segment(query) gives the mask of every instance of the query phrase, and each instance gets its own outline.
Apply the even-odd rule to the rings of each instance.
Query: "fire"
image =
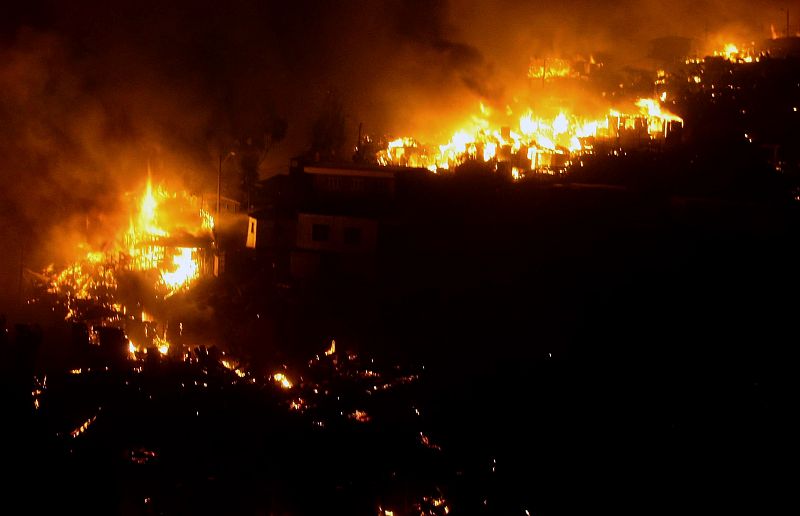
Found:
[[[535,90],[537,109],[527,106],[520,99],[530,98],[532,91],[519,91],[517,95],[508,95],[514,102],[501,107],[478,102],[475,111],[463,118],[461,123],[443,134],[453,135],[446,141],[423,142],[410,136],[386,139],[384,150],[377,152],[376,161],[382,165],[405,166],[425,168],[435,173],[453,170],[466,162],[482,162],[488,164],[487,169],[507,173],[516,181],[531,172],[555,175],[564,172],[584,154],[619,151],[622,146],[646,146],[647,142],[667,139],[684,122],[662,106],[667,100],[666,92],[659,91],[655,99],[641,99],[634,104],[632,99],[625,100],[603,93],[606,102],[613,97],[615,105],[598,108],[599,99],[590,103],[592,111],[582,112],[571,107],[583,98],[563,99],[569,89],[560,87],[564,82],[558,82],[558,88],[539,87],[536,81],[530,81],[528,90]],[[572,61],[559,58],[532,59],[527,70],[527,77],[544,83],[561,79],[584,79],[604,65],[591,57],[587,59],[578,58]],[[666,85],[667,72],[659,69],[655,85]],[[726,49],[739,55],[745,54],[734,46]]]
[[[173,264],[174,270],[170,271],[161,271],[161,278],[164,284],[173,292],[190,283],[199,276],[199,265],[194,255],[196,250],[192,248],[179,248],[177,252],[173,257]]]
[[[277,383],[284,389],[291,389],[293,386],[292,382],[287,378],[285,374],[279,372],[273,375],[273,380]]]
[[[359,410],[355,410],[355,411],[348,415],[348,418],[356,421],[361,423],[365,423],[370,422],[371,418],[366,411]]]
[[[729,43],[724,45],[723,49],[719,51],[715,51],[713,55],[723,57],[727,60],[733,62],[739,62],[750,63],[757,59],[754,57],[752,48],[741,47],[733,43]]]
[[[642,114],[651,119],[682,122],[681,118],[675,115],[669,113],[663,110],[662,109],[658,100],[652,99],[642,98],[636,101],[636,106],[640,108]]]
[[[568,62],[562,59],[550,58],[535,64],[531,64],[528,70],[528,77],[532,79],[539,79],[544,80],[560,78],[577,78],[580,74],[576,71],[574,71]]]
[[[331,340],[331,345],[329,349],[325,351],[325,355],[328,356],[329,356],[333,355],[336,351],[336,344],[335,340]]]
[[[227,369],[231,371],[239,377],[243,379],[246,375],[246,372],[234,361],[226,359],[221,360],[221,365]]]
[[[554,120],[552,124],[553,133],[556,135],[562,134],[567,132],[569,127],[569,122],[566,117],[563,113],[559,113],[559,114]]]
[[[154,340],[154,344],[156,345],[156,348],[161,355],[167,355],[169,351],[170,347],[170,343],[164,338],[156,336]]]
[[[199,276],[200,264],[197,254],[200,249],[187,247],[171,247],[164,245],[163,240],[170,235],[159,223],[159,199],[154,195],[151,181],[148,177],[146,190],[141,202],[135,225],[133,217],[126,238],[128,253],[131,259],[130,269],[142,271],[158,270],[160,274],[160,284],[168,290],[167,297],[190,285]],[[201,229],[213,230],[214,220],[208,213],[200,209]],[[159,190],[159,197],[163,200],[170,196],[163,190]]]
[[[70,434],[73,438],[76,438],[85,432],[89,427],[93,423],[94,423],[98,416],[93,416],[85,421],[78,427],[71,431]]]
[[[754,49],[755,45],[753,44],[747,45],[728,42],[723,44],[718,48],[714,49],[710,54],[714,57],[720,57],[733,63],[751,63],[759,60]],[[690,62],[698,62],[703,60],[690,60]]]
[[[130,215],[127,231],[121,231],[116,240],[117,244],[110,249],[85,251],[84,257],[69,265],[59,272],[49,268],[45,273],[49,278],[48,291],[59,296],[67,310],[66,320],[73,319],[79,316],[77,311],[78,301],[91,300],[96,304],[119,313],[127,313],[126,308],[113,300],[117,287],[117,273],[122,270],[145,272],[155,272],[154,290],[165,298],[187,288],[199,278],[202,266],[202,248],[190,246],[196,244],[198,235],[206,234],[210,241],[214,226],[214,219],[206,210],[196,208],[197,199],[187,194],[170,194],[162,187],[155,190],[149,177],[146,186],[134,212]],[[172,213],[160,208],[168,201],[179,208],[178,212],[189,214],[179,221],[169,220]],[[186,239],[188,234],[191,244],[175,245],[181,238]],[[148,321],[152,318],[142,310],[142,321]],[[175,236],[168,230],[170,226],[176,228]]]
[[[475,116],[470,124],[472,129],[462,128],[454,132],[449,142],[435,146],[420,145],[415,139],[408,137],[399,138],[389,143],[386,150],[379,155],[378,161],[382,164],[418,166],[434,171],[452,169],[468,160],[476,160],[488,163],[510,162],[512,177],[517,179],[532,171],[549,173],[567,166],[573,156],[593,152],[595,141],[602,140],[613,142],[625,131],[635,131],[643,127],[645,138],[655,139],[665,137],[668,123],[675,122],[682,124],[682,119],[663,108],[658,98],[650,99],[640,99],[633,105],[637,108],[624,112],[610,108],[604,117],[590,118],[581,116],[561,108],[553,118],[537,116],[529,109],[518,118],[515,126],[510,125],[492,128],[487,120]],[[481,114],[488,112],[483,106]]]

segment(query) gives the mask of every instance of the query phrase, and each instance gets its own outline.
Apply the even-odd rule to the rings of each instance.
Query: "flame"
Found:
[[[358,410],[358,409],[348,415],[348,418],[356,421],[361,423],[365,423],[370,422],[371,418],[366,411]]]
[[[550,58],[535,64],[531,64],[528,70],[528,77],[532,79],[541,79],[545,80],[563,78],[576,78],[581,75],[572,68],[568,62],[562,59]]]
[[[174,271],[161,271],[161,278],[165,285],[173,292],[197,278],[199,274],[199,262],[194,258],[195,248],[179,248],[177,252],[173,257],[173,263]]]
[[[512,178],[519,179],[528,171],[552,173],[553,167],[564,167],[569,164],[572,156],[587,152],[591,153],[596,139],[607,139],[612,142],[624,131],[637,131],[643,127],[647,133],[643,136],[653,139],[665,137],[668,122],[683,123],[682,119],[663,108],[658,98],[637,100],[635,109],[625,111],[609,109],[605,117],[589,118],[576,115],[565,109],[560,109],[552,119],[539,116],[529,109],[518,118],[516,127],[508,126],[492,128],[489,122],[476,116],[469,123],[473,129],[464,127],[454,132],[449,142],[435,146],[420,145],[414,138],[404,137],[392,140],[378,158],[379,163],[425,167],[434,172],[452,169],[468,160],[489,162],[511,161]],[[480,106],[481,115],[488,111],[484,106]]]
[[[273,380],[277,383],[284,389],[291,389],[293,386],[292,382],[287,378],[285,374],[279,372],[273,375]]]
[[[137,205],[137,209],[130,215],[127,231],[122,231],[116,247],[102,251],[90,250],[80,259],[56,273],[50,267],[46,272],[50,277],[49,292],[56,294],[61,298],[67,310],[66,319],[78,317],[77,300],[94,300],[98,304],[116,312],[126,313],[126,308],[113,300],[113,295],[117,288],[116,273],[122,269],[146,272],[157,271],[155,289],[166,298],[189,286],[200,276],[201,258],[200,248],[171,246],[168,242],[171,233],[164,227],[169,227],[171,222],[166,214],[161,212],[160,207],[164,201],[179,202],[181,211],[191,211],[197,200],[187,194],[170,194],[162,187],[155,189],[149,176],[144,191]],[[212,233],[214,226],[214,219],[209,213],[201,208],[197,213],[195,233]],[[152,318],[142,310],[142,321],[148,321]],[[186,233],[185,222],[181,225],[171,223]]]
[[[239,377],[242,378],[246,377],[246,372],[242,369],[240,367],[236,362],[230,360],[225,359],[221,360],[221,365],[231,371]]]
[[[325,355],[328,356],[329,356],[333,355],[336,351],[336,344],[335,340],[331,340],[331,345],[329,349],[325,351]]]
[[[164,338],[156,336],[154,339],[154,343],[158,351],[162,355],[167,355],[169,351],[170,347],[170,343]]]
[[[559,113],[559,114],[554,120],[552,126],[554,134],[557,135],[562,134],[567,132],[569,127],[569,122],[566,117],[563,113]]]
[[[85,421],[80,426],[76,428],[70,433],[73,438],[76,438],[85,432],[89,427],[97,418],[97,416],[93,416]]]
[[[160,274],[160,284],[168,290],[167,297],[188,286],[199,276],[200,265],[198,255],[198,249],[184,247],[172,248],[162,244],[162,238],[170,235],[159,223],[159,200],[153,192],[151,180],[149,176],[135,224],[133,217],[126,238],[129,255],[131,259],[130,269],[139,271],[158,270]],[[201,229],[213,230],[214,218],[201,208],[199,215]],[[159,197],[163,200],[169,198],[169,194],[163,189],[159,189]]]
[[[142,199],[140,209],[138,216],[138,228],[142,231],[152,235],[165,236],[168,234],[157,225],[157,214],[158,202],[153,194],[151,177],[148,177],[145,194]]]
[[[213,216],[207,210],[200,208],[200,214],[202,221],[201,225],[202,229],[209,231],[213,231],[215,228],[215,220]]]
[[[663,110],[658,100],[652,99],[642,98],[637,100],[635,104],[647,118],[682,122],[684,121],[679,117]]]
[[[723,44],[721,49],[717,49],[713,51],[713,56],[717,57],[721,57],[726,60],[735,63],[751,63],[758,60],[754,53],[753,45],[740,45],[728,42]]]

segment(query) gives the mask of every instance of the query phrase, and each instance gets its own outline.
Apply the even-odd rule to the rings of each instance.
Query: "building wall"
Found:
[[[295,239],[294,222],[287,219],[261,218],[251,217],[248,218],[246,247],[253,249],[282,249],[286,250],[294,246]]]
[[[298,216],[296,236],[296,247],[299,249],[315,251],[325,251],[337,253],[370,253],[376,251],[377,241],[378,221],[371,219],[332,215],[324,215],[301,213]]]
[[[392,197],[395,190],[395,180],[393,172],[374,170],[366,170],[343,168],[311,167],[305,167],[304,171],[311,177],[312,190],[317,193],[358,197]]]

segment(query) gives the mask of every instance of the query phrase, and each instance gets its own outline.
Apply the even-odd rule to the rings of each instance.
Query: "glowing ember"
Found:
[[[442,450],[441,446],[433,443],[423,432],[419,432],[419,439],[421,443],[426,447],[433,450],[440,451]]]
[[[348,419],[349,418],[358,422],[363,423],[370,422],[371,418],[365,411],[359,410],[355,410],[354,412],[348,415]]]
[[[292,382],[282,373],[275,373],[273,376],[273,380],[277,383],[284,389],[291,389],[293,386]]]
[[[96,420],[97,416],[93,416],[85,421],[84,423],[72,431],[70,434],[73,438],[76,438],[87,430],[92,423]]]
[[[246,372],[240,368],[240,366],[236,362],[226,359],[221,360],[221,365],[227,369],[231,371],[239,377],[242,378],[246,377]]]

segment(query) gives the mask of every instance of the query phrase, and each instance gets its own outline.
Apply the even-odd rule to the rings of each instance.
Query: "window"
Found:
[[[330,226],[326,224],[312,224],[312,240],[317,242],[321,242],[329,240]]]
[[[254,233],[255,231],[255,222],[253,221],[251,221],[250,226],[250,233]]]
[[[361,244],[361,229],[353,227],[348,227],[344,229],[344,241],[345,245],[355,246]]]

